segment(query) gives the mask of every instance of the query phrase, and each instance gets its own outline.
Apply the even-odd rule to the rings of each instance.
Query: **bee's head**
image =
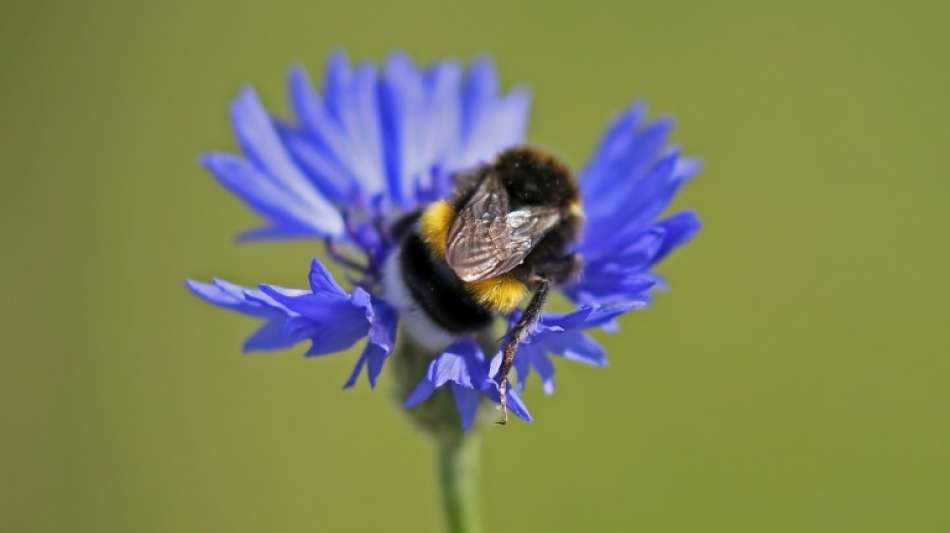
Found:
[[[524,205],[548,205],[566,208],[579,198],[578,185],[570,169],[556,158],[538,149],[529,147],[517,147],[506,150],[498,157],[493,169],[500,178],[508,193],[513,207]]]

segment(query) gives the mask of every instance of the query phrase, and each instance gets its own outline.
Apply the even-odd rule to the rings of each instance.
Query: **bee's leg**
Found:
[[[538,277],[536,283],[536,290],[525,311],[515,324],[507,338],[502,351],[502,361],[496,378],[499,388],[499,397],[502,416],[498,423],[503,425],[507,423],[507,389],[509,384],[508,376],[519,345],[530,331],[536,321],[540,316],[545,301],[551,284],[547,278]]]

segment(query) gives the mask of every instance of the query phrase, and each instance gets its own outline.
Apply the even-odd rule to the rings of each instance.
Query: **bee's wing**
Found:
[[[523,262],[530,251],[544,235],[557,223],[559,215],[557,209],[551,207],[527,206],[510,212],[508,195],[497,176],[489,175],[484,179],[455,220],[447,238],[446,260],[455,273],[463,280],[468,282],[486,279],[508,272]]]

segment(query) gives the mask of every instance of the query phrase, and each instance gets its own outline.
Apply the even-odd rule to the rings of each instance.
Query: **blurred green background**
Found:
[[[139,532],[196,531],[439,531],[430,443],[410,429],[383,391],[339,391],[355,355],[305,361],[300,350],[245,358],[238,349],[254,322],[201,304],[181,286],[186,276],[303,286],[314,243],[235,245],[233,236],[257,220],[198,167],[199,152],[234,148],[226,107],[242,83],[252,83],[272,109],[285,112],[285,68],[299,59],[318,77],[328,51],[342,46],[354,59],[380,60],[391,48],[403,48],[420,60],[491,53],[499,63],[506,86],[524,81],[536,94],[530,139],[556,149],[575,165],[581,165],[610,116],[637,96],[679,120],[674,140],[705,160],[706,170],[677,202],[698,210],[707,224],[698,239],[661,268],[674,285],[650,310],[624,318],[622,334],[606,339],[613,365],[605,370],[561,364],[556,396],[527,395],[538,422],[490,432],[485,441],[481,499],[488,531],[938,532],[950,530],[950,370],[947,152],[950,140],[950,10],[938,2],[802,2],[770,8],[759,2],[476,3],[64,2],[4,2],[0,24],[0,129],[4,355],[0,391],[0,531]]]

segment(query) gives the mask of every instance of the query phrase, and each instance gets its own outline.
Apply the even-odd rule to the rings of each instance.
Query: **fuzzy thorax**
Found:
[[[527,286],[510,273],[506,273],[499,276],[483,280],[465,283],[466,289],[483,305],[495,312],[502,313],[508,313],[514,310],[527,293]],[[441,260],[445,259],[447,235],[456,217],[456,212],[445,199],[432,204],[424,211],[420,220],[420,234],[423,240],[436,256]]]

